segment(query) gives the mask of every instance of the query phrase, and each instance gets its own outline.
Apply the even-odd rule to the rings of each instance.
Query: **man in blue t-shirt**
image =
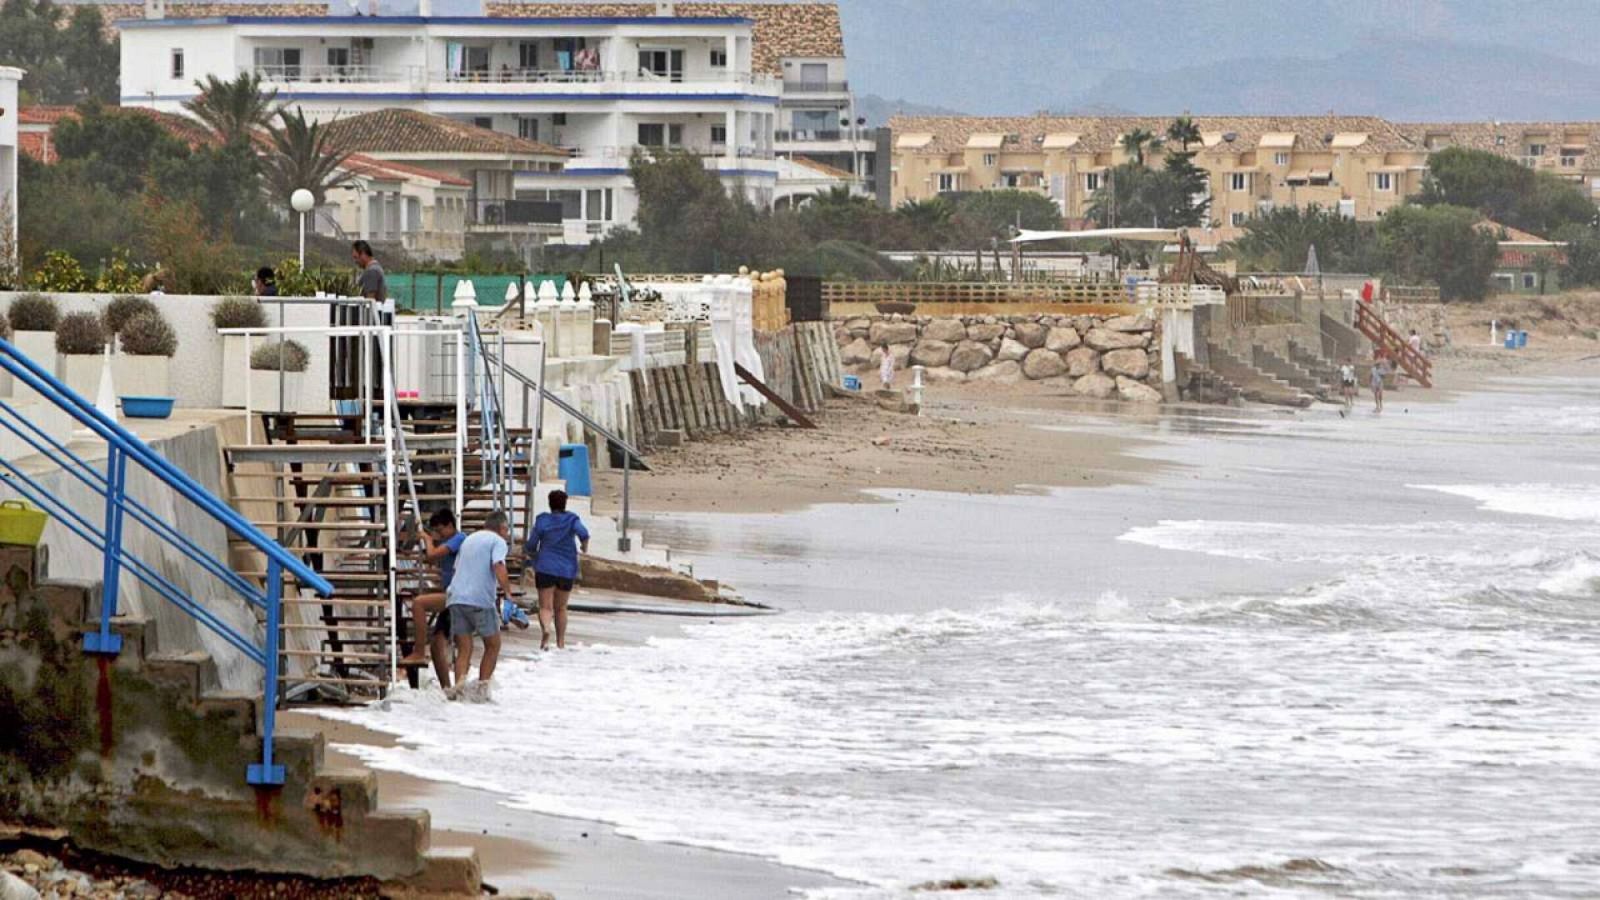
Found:
[[[411,601],[415,636],[412,651],[398,662],[403,667],[427,665],[427,652],[431,650],[432,662],[442,688],[451,687],[449,616],[443,614],[446,607],[447,591],[452,580],[457,556],[466,536],[457,530],[456,519],[449,509],[439,509],[429,519],[427,528],[422,535],[425,559],[439,567],[442,591],[418,596]],[[430,614],[437,614],[430,639],[425,643],[424,636],[429,634],[427,619]]]
[[[565,648],[568,599],[579,574],[578,549],[587,554],[589,535],[580,517],[566,509],[568,496],[563,490],[553,490],[548,496],[550,511],[537,516],[525,546],[526,555],[535,574],[535,584],[539,597],[539,618],[542,634],[541,649],[547,649],[553,621],[558,650]]]
[[[479,681],[488,682],[493,674],[500,648],[500,618],[499,595],[511,596],[511,589],[507,568],[509,524],[504,512],[495,511],[487,517],[483,528],[467,537],[457,555],[454,573],[447,591],[447,613],[456,654],[454,669],[455,686],[458,690],[464,685],[470,669],[473,637],[483,638],[484,651],[479,671]]]

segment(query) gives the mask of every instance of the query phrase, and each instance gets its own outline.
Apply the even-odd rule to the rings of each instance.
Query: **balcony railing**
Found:
[[[667,146],[638,144],[607,146],[590,146],[575,151],[579,156],[598,157],[604,159],[628,160],[636,151],[650,156],[656,153],[680,152],[695,156],[712,158],[733,157],[748,159],[773,159],[774,155],[773,149],[753,146],[741,146],[730,149],[726,144],[684,144]]]
[[[263,81],[271,83],[371,83],[409,81],[418,70],[406,67],[303,65],[266,65],[253,67],[255,72]]]
[[[480,199],[468,205],[468,224],[477,227],[497,227],[518,228],[534,226],[549,226],[559,228],[563,217],[562,204],[555,201],[507,199]]]
[[[775,140],[782,142],[836,142],[844,139],[849,133],[838,129],[818,130],[800,129],[775,131]]]
[[[701,72],[685,74],[662,75],[647,71],[611,71],[595,69],[525,69],[506,66],[498,69],[479,69],[460,71],[437,70],[431,74],[434,79],[450,82],[488,84],[585,84],[618,83],[668,84],[691,83],[729,83],[763,87],[776,87],[776,78],[772,75],[721,71]]]
[[[784,93],[810,94],[827,93],[845,93],[849,91],[848,81],[811,81],[804,80],[796,82],[785,81],[783,87]]]

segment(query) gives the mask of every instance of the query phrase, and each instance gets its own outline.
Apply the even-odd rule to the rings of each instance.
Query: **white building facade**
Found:
[[[147,3],[145,19],[120,22],[122,104],[176,112],[199,92],[195,82],[211,74],[225,81],[252,70],[278,90],[278,99],[322,121],[396,107],[437,114],[554,145],[571,153],[560,171],[517,171],[517,198],[561,202],[571,217],[587,224],[566,240],[585,240],[634,219],[638,203],[626,170],[634,152],[673,147],[697,154],[729,187],[760,206],[771,207],[777,178],[774,141],[783,87],[776,76],[752,72],[753,20],[742,16],[682,16],[676,15],[532,17],[392,16],[238,16],[166,19],[160,6]]]
[[[846,62],[841,44],[839,56],[798,56],[782,58],[782,95],[779,108],[775,145],[779,156],[811,160],[854,175],[851,190],[863,194],[872,194],[876,176],[875,133],[856,113],[854,98],[846,78]]]
[[[19,151],[18,129],[19,111],[19,83],[24,73],[20,68],[0,66],[0,269],[10,269],[17,264],[19,207],[17,187],[18,183]]]

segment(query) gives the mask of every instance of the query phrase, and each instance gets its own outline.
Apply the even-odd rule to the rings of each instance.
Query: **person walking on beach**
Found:
[[[525,545],[526,558],[532,561],[539,601],[539,620],[542,634],[541,649],[548,649],[553,623],[557,649],[565,649],[568,599],[579,574],[578,552],[588,552],[589,532],[577,514],[567,511],[568,495],[562,490],[553,490],[548,496],[550,511],[537,516]]]
[[[511,590],[507,567],[509,524],[505,513],[496,510],[486,518],[483,528],[470,534],[461,545],[450,585],[447,591],[447,612],[450,617],[450,629],[456,653],[453,690],[458,693],[465,685],[470,669],[474,637],[483,639],[483,653],[479,670],[479,680],[486,683],[491,680],[499,656],[501,619],[498,598],[502,592],[509,597]]]
[[[1341,418],[1347,415],[1352,410],[1358,389],[1356,369],[1351,358],[1347,356],[1339,369],[1340,387],[1340,393],[1344,405],[1341,411]]]
[[[892,389],[893,385],[895,367],[894,356],[887,345],[882,350],[879,368],[879,376],[881,389],[886,391]]]
[[[1384,385],[1384,378],[1387,373],[1388,361],[1384,352],[1381,349],[1375,352],[1370,377],[1370,385],[1375,403],[1374,412],[1379,413],[1383,412]]]
[[[453,513],[447,509],[441,509],[432,514],[422,535],[425,559],[439,568],[441,592],[423,594],[412,600],[415,641],[412,652],[398,661],[401,667],[425,665],[430,650],[434,668],[442,689],[452,685],[450,655],[450,616],[446,614],[447,592],[452,581],[458,554],[467,536],[459,531]],[[435,615],[434,627],[430,636],[427,625],[428,615]],[[429,635],[428,643],[424,644],[423,635]]]

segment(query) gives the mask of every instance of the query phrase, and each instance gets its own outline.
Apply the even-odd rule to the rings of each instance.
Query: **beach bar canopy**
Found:
[[[1009,241],[1014,244],[1022,244],[1047,241],[1081,239],[1115,239],[1132,241],[1168,243],[1177,241],[1181,232],[1179,229],[1145,228],[1102,228],[1074,231],[1037,231],[1024,229]]]

